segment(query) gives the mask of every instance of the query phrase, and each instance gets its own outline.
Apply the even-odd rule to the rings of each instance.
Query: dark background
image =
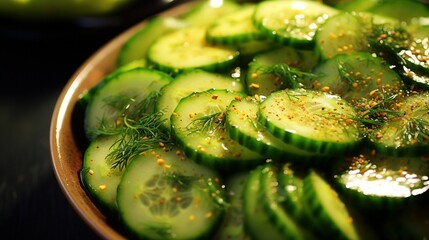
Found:
[[[99,238],[74,211],[61,190],[54,174],[50,156],[49,141],[50,122],[56,101],[66,83],[83,62],[102,46],[119,33],[148,16],[163,9],[158,1],[141,1],[137,5],[127,11],[96,19],[81,19],[77,21],[55,22],[24,22],[0,17],[0,211],[0,233],[3,239],[95,239]]]

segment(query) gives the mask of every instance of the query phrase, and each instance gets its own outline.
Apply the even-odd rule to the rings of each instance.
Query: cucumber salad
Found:
[[[82,184],[90,197],[113,225],[127,238],[146,239],[421,239],[429,237],[429,208],[427,202],[429,181],[429,8],[421,2],[412,0],[330,1],[277,0],[242,3],[237,1],[195,1],[186,12],[178,16],[154,16],[123,44],[117,58],[117,67],[79,100],[84,106],[84,130],[87,142],[81,173]]]

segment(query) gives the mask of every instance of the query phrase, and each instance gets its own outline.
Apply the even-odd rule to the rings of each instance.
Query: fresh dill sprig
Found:
[[[418,143],[427,142],[429,139],[429,121],[423,119],[417,118],[411,118],[404,120],[408,122],[406,122],[405,126],[402,131],[401,138],[402,139],[413,144],[414,143]]]
[[[392,94],[386,95],[382,94],[375,100],[364,99],[365,101],[361,103],[355,105],[357,112],[357,116],[352,119],[360,122],[365,125],[373,126],[377,126],[382,124],[391,118],[403,115],[403,113],[399,111],[392,108],[392,104],[394,104],[396,100],[401,94]]]
[[[358,79],[357,79],[353,76],[349,65],[345,63],[340,63],[340,61],[337,65],[337,68],[340,78],[346,82],[347,82],[348,90],[352,89],[354,83],[358,81]]]
[[[193,120],[187,127],[187,130],[188,128],[190,134],[197,132],[213,133],[220,129],[222,129],[225,127],[226,119],[226,113],[224,112],[218,112],[213,114],[205,116],[200,117]]]
[[[118,138],[111,148],[111,152],[107,156],[109,160],[113,162],[112,167],[116,168],[117,166],[121,170],[126,167],[130,159],[147,150],[151,149],[160,145],[160,143],[167,143],[171,141],[169,134],[161,130],[163,122],[161,119],[163,115],[160,113],[153,113],[155,114],[145,113],[137,120],[128,120],[124,117],[124,125],[119,129],[120,133]]]
[[[290,88],[294,89],[296,88],[300,88],[304,85],[301,82],[302,78],[307,77],[314,78],[318,76],[316,74],[300,71],[299,69],[291,67],[286,64],[272,64],[274,65],[262,66],[258,67],[256,71],[259,74],[271,74],[277,79],[281,81],[285,84],[286,88]]]
[[[159,93],[148,94],[145,98],[140,99],[123,95],[117,95],[105,99],[106,105],[110,107],[116,111],[117,116],[113,123],[106,119],[102,119],[99,128],[93,131],[96,136],[117,136],[117,139],[111,147],[106,159],[111,162],[113,168],[125,169],[130,159],[145,151],[153,148],[157,146],[161,143],[166,143],[171,142],[169,133],[162,130],[164,120],[162,112],[154,112],[153,106],[159,96]]]

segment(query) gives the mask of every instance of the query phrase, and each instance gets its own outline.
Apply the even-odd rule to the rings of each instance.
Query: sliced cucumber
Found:
[[[412,70],[406,66],[402,65],[398,65],[393,69],[397,71],[399,75],[403,78],[404,82],[408,85],[410,89],[416,89],[414,88],[425,90],[425,91],[429,90],[429,75],[423,73],[419,71]]]
[[[176,18],[170,17],[155,17],[148,20],[145,26],[132,35],[124,44],[120,49],[117,59],[117,66],[120,67],[125,65],[136,60],[142,59],[146,59],[146,54],[149,47],[157,38],[168,32],[181,28],[185,27],[185,23]]]
[[[222,17],[217,20],[211,25],[208,27],[206,35],[207,40],[209,43],[225,45],[236,45],[255,40],[262,38],[262,35],[257,28],[253,25],[253,15],[255,8],[255,4],[248,4],[240,7],[240,9]]]
[[[126,71],[121,71],[116,74],[107,77],[94,89],[86,110],[84,124],[86,135],[90,140],[95,138],[94,131],[98,129],[101,124],[112,127],[116,126],[123,116],[119,116],[121,113],[115,104],[111,104],[108,102],[114,98],[127,99],[134,102],[140,102],[159,91],[161,87],[169,83],[173,79],[168,75],[159,71],[141,68],[139,68]],[[147,110],[149,111],[153,110],[153,106],[149,105]]]
[[[226,127],[230,137],[244,146],[266,157],[281,161],[295,161],[303,164],[306,160],[316,156],[314,153],[303,150],[293,145],[284,142],[270,133],[258,120],[258,113],[259,103],[250,98],[243,98],[245,99],[232,101],[226,112]]]
[[[111,163],[109,161],[108,156],[116,140],[117,136],[109,136],[107,137],[100,137],[92,141],[86,150],[83,159],[83,167],[81,171],[81,176],[82,182],[89,195],[93,198],[96,203],[101,209],[105,210],[112,215],[117,213],[117,206],[116,202],[117,188],[122,177],[124,171],[122,171],[118,168],[113,168]]]
[[[337,193],[326,180],[321,177],[317,172],[313,170],[304,178],[304,190],[303,197],[310,211],[317,220],[318,218],[318,226],[320,229],[321,238],[334,239],[361,239],[355,226],[352,217],[343,201],[339,197]]]
[[[271,221],[266,211],[264,211],[260,201],[259,194],[260,196],[262,188],[260,180],[262,173],[263,164],[255,169],[251,171],[245,185],[243,193],[243,207],[245,228],[254,240],[264,240],[268,239],[273,240],[283,240],[284,238],[282,233]]]
[[[378,102],[382,99],[386,99],[390,96],[400,93],[405,87],[401,78],[395,71],[391,69],[389,65],[379,58],[375,57],[368,53],[357,52],[355,53],[348,53],[338,54],[334,57],[322,63],[315,68],[314,72],[318,77],[312,79],[305,85],[312,89],[320,90],[338,95],[345,99],[354,105],[358,103],[367,102],[368,99]]]
[[[183,154],[179,149],[173,148],[168,151],[160,148],[147,151],[133,160],[128,166],[118,187],[117,201],[121,219],[132,235],[140,239],[194,239],[208,237],[215,228],[222,215],[223,210],[222,206],[223,194],[217,173],[212,170],[197,164],[193,161],[185,158]]]
[[[429,94],[425,93],[420,94],[415,94],[408,97],[401,103],[399,103],[400,107],[396,110],[400,113],[400,115],[388,121],[374,132],[370,137],[372,143],[377,152],[397,156],[419,156],[428,154],[429,138]]]
[[[268,37],[272,38],[277,41],[286,44],[299,47],[308,48],[312,48],[314,45],[314,36],[317,29],[320,25],[324,23],[327,18],[336,14],[338,10],[316,1],[300,1],[294,0],[292,1],[264,1],[258,4],[254,16],[254,20],[256,27]]]
[[[425,17],[429,16],[429,10],[426,4],[420,1],[410,0],[393,0],[389,1],[379,1],[380,3],[367,10],[380,15],[387,16],[393,18],[399,19],[401,21],[407,22],[411,22],[414,18],[421,17]]]
[[[260,104],[259,113],[260,120],[273,134],[287,143],[302,149],[308,151],[323,155],[328,155],[343,154],[353,150],[360,141],[360,130],[356,121],[352,120],[356,117],[356,113],[353,107],[344,100],[337,96],[315,91],[299,89],[293,90],[284,90],[276,92],[270,95]]]
[[[211,45],[207,43],[205,39],[206,31],[206,27],[193,27],[189,28],[181,29],[159,37],[150,47],[148,51],[148,61],[157,68],[165,72],[176,74],[180,72],[195,69],[201,69],[209,71],[225,71],[230,69],[236,61],[239,55],[238,51],[232,48]]]
[[[429,75],[429,36],[421,39],[415,39],[411,41],[407,49],[403,49],[399,51],[398,56],[405,60],[405,65],[409,67],[410,69],[421,72],[426,75]]]
[[[351,1],[347,1],[341,2],[335,5],[335,9],[336,8],[343,11],[355,11],[360,12],[367,11],[372,8],[376,6],[382,2],[382,0],[355,0]]]
[[[393,157],[378,155],[363,154],[351,158],[347,160],[343,170],[336,174],[336,181],[347,196],[353,200],[354,205],[362,209],[371,210],[394,210],[398,212],[402,209],[406,209],[411,201],[425,193],[429,190],[429,169],[426,163],[419,157]]]
[[[244,228],[243,198],[243,190],[246,182],[250,172],[237,172],[229,176],[225,181],[226,188],[226,194],[228,198],[228,206],[224,215],[221,223],[217,231],[212,239],[215,240],[249,240],[251,239],[249,235]]]
[[[351,13],[346,12],[340,13],[327,19],[317,30],[315,39],[316,43],[316,47],[320,52],[321,58],[326,59],[331,58],[337,54],[342,53],[348,53],[362,51],[366,52],[370,51],[369,44],[367,40],[367,30],[357,16]]]
[[[278,180],[279,193],[281,197],[280,203],[287,212],[300,223],[303,224],[315,223],[317,220],[313,219],[307,207],[303,201],[303,174],[298,172],[293,169],[291,164],[284,164],[279,170],[277,178]]]
[[[245,97],[243,93],[224,90],[211,90],[204,92],[198,92],[182,99],[174,111],[171,117],[171,121],[173,133],[177,140],[184,148],[187,155],[197,161],[207,165],[228,170],[246,167],[244,168],[252,167],[264,160],[261,155],[242,146],[230,138],[225,128],[225,119],[226,121],[225,111],[232,101],[236,99],[241,99]]]
[[[156,110],[162,112],[167,120],[163,123],[167,129],[170,129],[170,117],[180,100],[194,92],[200,92],[212,89],[224,89],[232,91],[244,91],[243,84],[238,79],[215,73],[208,72],[201,70],[196,70],[180,74],[174,78],[176,79],[161,89],[161,95],[157,103]]]
[[[188,25],[193,26],[208,26],[223,16],[236,11],[241,7],[237,2],[233,1],[199,1],[195,5],[188,10],[184,15],[179,18],[185,21]]]
[[[429,53],[429,47],[428,38],[424,36],[421,36],[414,26],[409,29],[400,26],[383,24],[385,25],[376,25],[374,30],[369,40],[372,48],[375,49],[379,56],[392,65],[392,68],[402,76],[404,82],[413,87],[418,87],[424,89],[428,89],[428,83],[429,65],[427,56]]]
[[[279,201],[280,197],[279,192],[277,177],[277,171],[272,165],[268,164],[261,168],[260,179],[260,203],[273,224],[281,233],[285,239],[312,239],[313,237],[307,232],[303,230],[303,229],[292,215],[283,208]]]
[[[255,95],[266,96],[275,91],[286,88],[291,87],[292,83],[286,81],[282,81],[281,76],[282,74],[287,76],[288,74],[293,75],[293,73],[285,71],[282,71],[281,66],[285,65],[288,67],[297,69],[304,72],[310,72],[313,67],[319,62],[318,54],[310,50],[300,50],[290,47],[278,47],[256,55],[249,64],[249,69],[246,75],[246,84],[247,90],[250,95]],[[280,74],[276,74],[277,71]]]

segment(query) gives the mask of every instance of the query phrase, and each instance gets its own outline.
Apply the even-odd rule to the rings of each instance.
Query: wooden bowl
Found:
[[[55,174],[60,186],[62,190],[73,207],[77,212],[90,227],[103,238],[108,239],[125,239],[121,232],[109,223],[106,217],[94,204],[85,191],[81,183],[80,176],[80,171],[82,167],[83,156],[87,143],[83,133],[83,111],[78,103],[80,97],[99,82],[107,74],[114,70],[116,61],[117,55],[123,43],[147,22],[143,21],[124,32],[109,42],[98,51],[91,56],[76,72],[67,83],[60,95],[55,107],[52,118],[50,133],[50,140],[51,156]],[[185,3],[161,13],[160,15],[169,16],[177,16],[184,12],[190,7],[189,3]]]

